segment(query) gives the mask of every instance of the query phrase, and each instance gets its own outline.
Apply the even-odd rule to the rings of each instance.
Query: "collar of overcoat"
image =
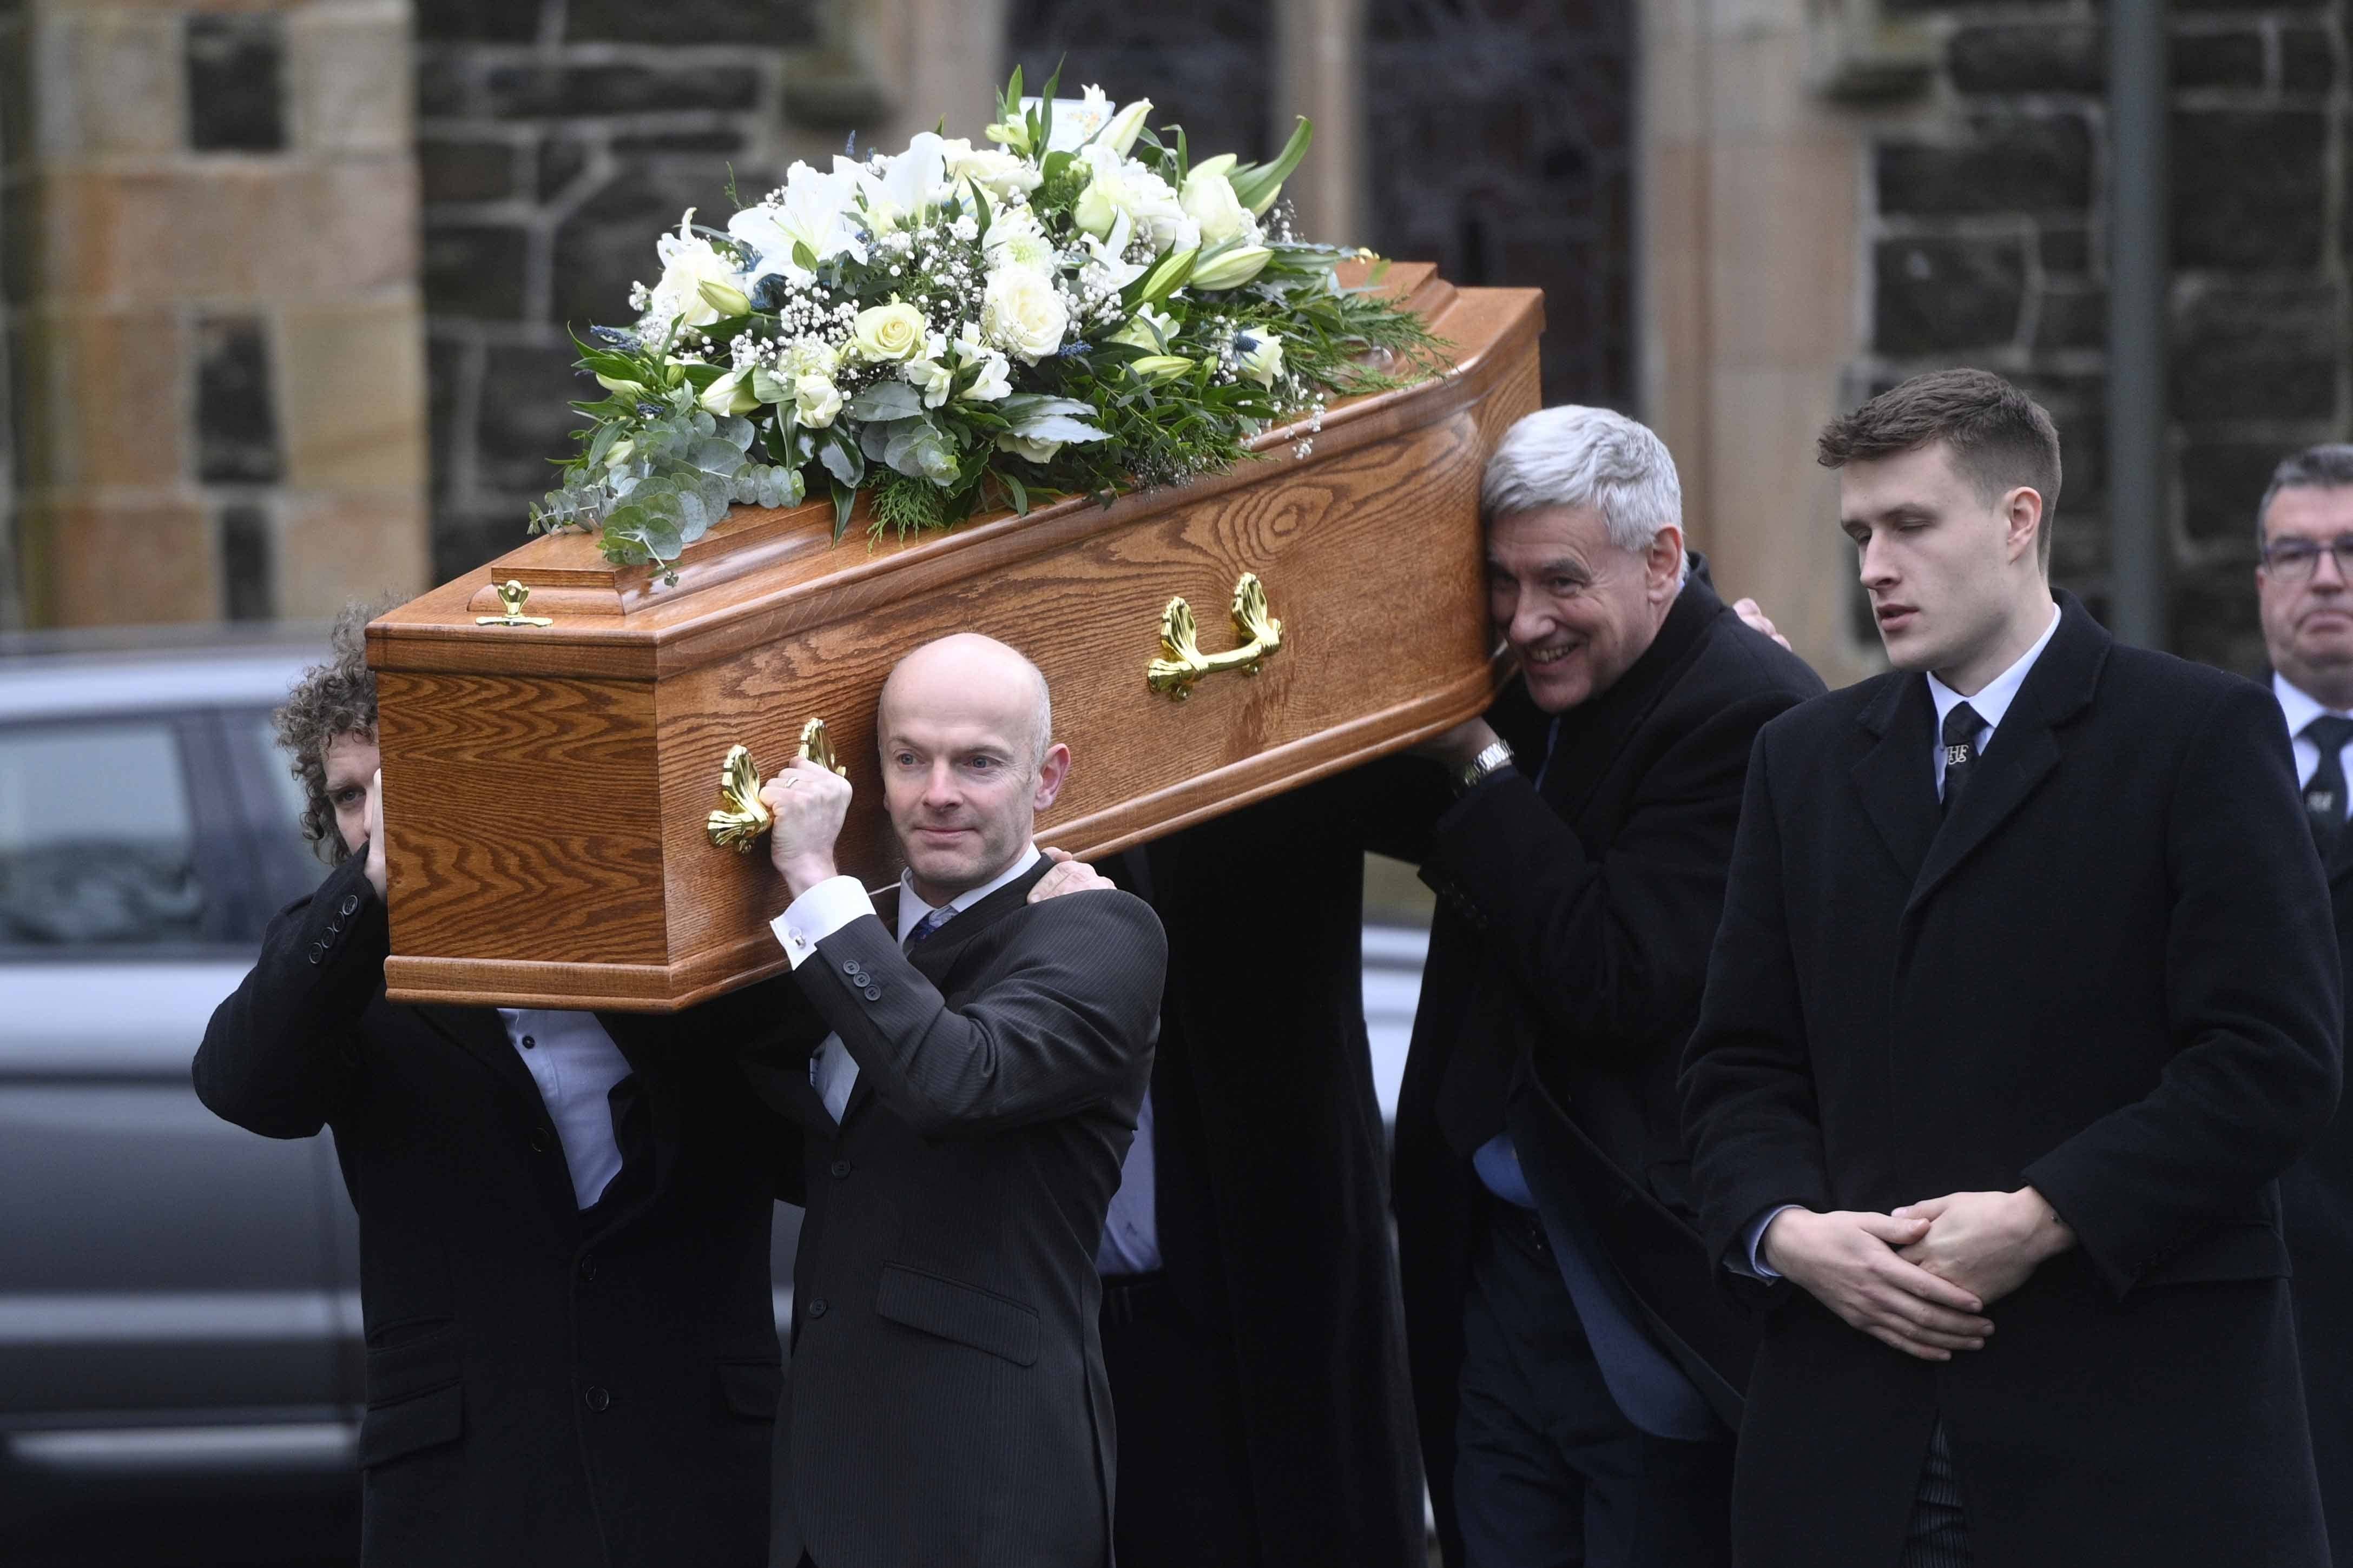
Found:
[[[2113,640],[2071,593],[2059,590],[2061,625],[2028,674],[1978,765],[1978,773],[1950,819],[1943,818],[1934,780],[1935,712],[1925,673],[1914,672],[1889,682],[1856,720],[1876,742],[1850,773],[1866,814],[1912,884],[1905,912],[1910,916],[1982,844],[2003,826],[2057,765],[2061,756],[2060,731],[2089,705]]]
[[[909,953],[909,961],[924,978],[944,992],[944,982],[960,951],[997,921],[1026,904],[1029,892],[1055,864],[1042,856],[1029,870],[954,917]],[[853,1085],[840,1122],[845,1128],[872,1097],[873,1075],[861,1070]]]

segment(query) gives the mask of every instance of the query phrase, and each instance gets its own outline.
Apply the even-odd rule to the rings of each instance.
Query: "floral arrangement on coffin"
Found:
[[[1147,130],[1148,99],[1116,109],[1093,87],[1078,101],[1024,97],[1016,69],[982,147],[926,132],[896,154],[836,158],[829,173],[795,163],[784,185],[712,230],[686,217],[659,241],[659,281],[632,288],[633,328],[592,328],[580,364],[610,395],[574,405],[592,421],[531,528],[596,531],[613,563],[670,564],[736,501],[782,507],[830,489],[839,540],[860,492],[869,497],[873,536],[948,527],[983,509],[1027,512],[1036,498],[1176,483],[1249,457],[1249,440],[1286,418],[1319,419],[1329,398],[1384,389],[1434,370],[1440,347],[1414,314],[1367,291],[1338,287],[1334,268],[1361,253],[1297,241],[1276,198],[1313,133],[1304,119],[1275,161],[1246,165],[1229,154],[1191,162],[1182,129]]]

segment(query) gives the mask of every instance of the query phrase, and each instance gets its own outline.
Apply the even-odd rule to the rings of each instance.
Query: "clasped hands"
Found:
[[[1759,1254],[1775,1270],[1809,1291],[1849,1324],[1907,1354],[1931,1361],[1949,1361],[1955,1351],[1981,1349],[1995,1325],[1984,1313],[1992,1304],[2020,1288],[2042,1261],[2073,1246],[2074,1234],[2031,1185],[2013,1192],[1958,1193],[1899,1207],[1890,1213],[1788,1209],[1774,1217],[1760,1238]]]

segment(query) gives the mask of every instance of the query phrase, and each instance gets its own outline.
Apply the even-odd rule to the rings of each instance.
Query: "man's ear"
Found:
[[[1068,776],[1071,756],[1066,745],[1057,742],[1049,747],[1039,764],[1037,781],[1033,795],[1033,811],[1042,812],[1051,807]]]
[[[1683,534],[1679,526],[1671,524],[1662,528],[1653,537],[1644,553],[1645,574],[1651,597],[1655,603],[1673,597],[1681,585],[1684,547]]]
[[[2021,552],[2034,552],[2038,546],[2037,537],[2043,521],[2043,500],[2035,489],[2022,486],[2012,489],[2004,498],[2002,506],[2006,532],[2006,552],[2009,559],[2015,561]]]

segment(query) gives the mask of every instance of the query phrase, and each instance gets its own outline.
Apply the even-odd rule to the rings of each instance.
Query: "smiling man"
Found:
[[[1071,762],[1052,737],[1050,694],[1037,668],[1005,644],[965,634],[925,645],[897,665],[880,697],[877,725],[885,805],[906,861],[892,929],[833,858],[852,787],[828,770],[801,762],[767,784],[772,857],[793,900],[775,922],[804,1005],[786,1024],[791,1046],[753,1076],[763,1095],[807,1128],[807,1212],[796,1264],[793,1333],[777,1504],[782,1560],[828,1568],[1101,1567],[1109,1558],[1114,1464],[1110,1394],[1100,1345],[1097,1250],[1149,1077],[1166,964],[1166,940],[1148,905],[1109,887],[1030,902],[1050,866],[1030,841],[1036,815],[1054,803]]]
[[[1771,1312],[1752,1378],[1735,1485],[1734,1544],[1746,1566],[2201,1564],[2229,1560],[2319,1568],[2328,1562],[2300,1384],[2276,1180],[2325,1126],[2339,1089],[2339,970],[2323,882],[2274,700],[2241,679],[2118,644],[2047,578],[2061,454],[2048,415],[1994,374],[1957,370],[1911,379],[1831,424],[1819,444],[1894,671],[1809,703],[1765,727],[1751,764],[1722,924],[1682,1082],[1705,1230],[1730,1279]]]
[[[1494,708],[1423,748],[1449,769],[1457,797],[1408,854],[1441,895],[1398,1113],[1395,1189],[1409,1332],[1427,1469],[1450,1561],[1483,1568],[1578,1563],[1599,1568],[1716,1565],[1726,1561],[1730,1435],[1752,1339],[1720,1299],[1688,1200],[1672,1073],[1695,1016],[1753,740],[1765,721],[1822,689],[1802,662],[1723,603],[1687,562],[1674,463],[1655,433],[1609,410],[1564,405],[1524,417],[1496,447],[1482,483],[1492,622],[1519,668]]]
[[[2337,940],[2348,973],[2353,974],[2353,834],[2348,834],[2348,760],[2353,760],[2353,444],[2306,448],[2280,463],[2258,508],[2258,595],[2274,691],[2287,722],[2309,822],[2329,879]],[[2340,1111],[2328,1131],[2281,1182],[2316,1460],[2331,1536],[2340,1561],[2353,1561],[2353,1344],[2342,1330],[2353,1310],[2353,1120]]]

